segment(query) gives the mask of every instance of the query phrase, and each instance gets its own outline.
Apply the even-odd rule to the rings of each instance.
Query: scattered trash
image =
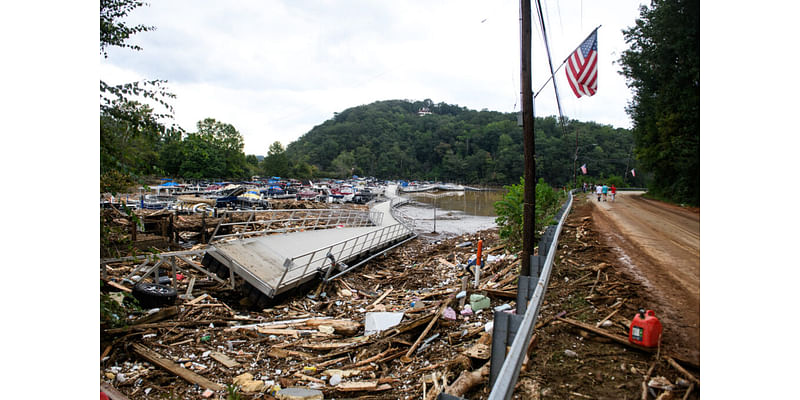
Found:
[[[402,312],[367,312],[365,318],[365,335],[373,334],[393,327],[399,324],[402,320],[404,313]]]
[[[451,307],[447,307],[444,311],[443,314],[443,318],[447,319],[448,320],[456,320],[457,318],[455,311]]]
[[[564,354],[569,357],[575,358],[578,357],[578,354],[574,351],[568,349],[564,351]]]
[[[488,333],[488,332],[492,332],[493,328],[493,321],[489,321],[491,322],[486,323],[484,327],[484,331]]]
[[[456,299],[460,299],[466,297],[467,292],[465,290],[461,290],[456,296]]]
[[[233,379],[233,384],[239,386],[243,392],[257,392],[262,391],[265,387],[265,383],[261,380],[254,380],[252,373],[244,373],[237,376]]]
[[[613,322],[609,320],[603,321],[600,326],[604,328],[607,328],[613,325]]]
[[[323,392],[319,390],[295,387],[283,389],[275,393],[275,397],[279,400],[323,400],[324,398]]]
[[[342,378],[341,376],[337,374],[338,375],[332,375],[329,381],[329,383],[331,386],[335,386],[342,382]]]
[[[498,311],[496,312],[502,311],[509,310],[512,308],[511,305],[506,303],[506,304],[501,305],[494,308],[494,311]]]
[[[470,305],[468,304],[467,303],[461,311],[460,310],[461,315],[468,316],[470,316],[474,314]]]
[[[471,294],[470,297],[470,304],[471,308],[475,311],[488,308],[490,307],[490,302],[489,298],[483,295],[477,294]]]
[[[472,246],[474,244],[470,241],[466,241],[468,242],[463,242],[456,245],[455,247],[459,248],[468,247]]]
[[[214,391],[210,390],[211,389],[207,389],[202,393],[202,397],[207,398],[209,398],[214,395]]]

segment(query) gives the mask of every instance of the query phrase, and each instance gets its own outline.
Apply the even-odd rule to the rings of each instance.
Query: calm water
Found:
[[[440,192],[417,193],[411,194],[403,192],[400,196],[414,200],[398,209],[403,213],[414,219],[416,232],[433,239],[444,237],[450,237],[496,227],[495,220],[496,216],[493,204],[504,196],[505,190],[492,191]]]
[[[460,211],[467,215],[478,216],[486,216],[497,217],[494,208],[494,202],[501,200],[506,190],[498,190],[494,191],[476,191],[454,192],[431,192],[428,194],[417,193],[413,194],[401,194],[418,202],[434,206],[441,210]]]

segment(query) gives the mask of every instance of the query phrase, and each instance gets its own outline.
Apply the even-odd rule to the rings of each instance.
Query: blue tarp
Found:
[[[164,183],[160,186],[178,186],[180,185],[174,182],[167,182],[165,183]]]

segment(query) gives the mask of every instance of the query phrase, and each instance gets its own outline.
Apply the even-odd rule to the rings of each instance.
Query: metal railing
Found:
[[[402,223],[398,223],[381,228],[310,252],[288,259],[284,262],[285,270],[276,288],[289,288],[299,285],[310,271],[323,270],[327,266],[333,266],[327,254],[332,254],[337,263],[345,263],[362,255],[367,254],[387,246],[390,243],[410,236],[414,233]],[[298,275],[297,270],[303,270]]]
[[[280,233],[341,227],[360,227],[381,225],[384,213],[355,210],[339,209],[314,209],[310,210],[294,209],[283,209],[285,210],[241,211],[224,211],[221,219],[210,239],[210,243],[226,238],[233,237],[240,239],[248,237],[273,233]],[[247,220],[223,222],[236,214],[241,215],[248,215]],[[219,234],[220,230],[226,227],[230,227],[232,233]]]
[[[558,237],[571,207],[574,193],[570,192],[568,202],[564,208],[545,259],[543,267],[532,298],[517,331],[510,349],[493,385],[488,400],[510,399],[514,391],[515,384],[519,376],[520,369],[526,353],[545,294],[548,284],[557,247]]]
[[[411,201],[410,199],[400,197],[396,197],[391,200],[390,207],[390,212],[393,218],[403,225],[408,229],[412,231],[415,229],[415,220],[399,210],[394,209]]]

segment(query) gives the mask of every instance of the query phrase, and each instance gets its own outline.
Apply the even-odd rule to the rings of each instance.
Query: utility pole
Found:
[[[520,275],[530,275],[531,261],[534,245],[535,191],[535,155],[533,104],[532,82],[531,25],[531,0],[520,0],[521,61],[521,97],[524,141],[524,177],[525,183],[524,188],[523,213],[523,240],[522,259]]]

